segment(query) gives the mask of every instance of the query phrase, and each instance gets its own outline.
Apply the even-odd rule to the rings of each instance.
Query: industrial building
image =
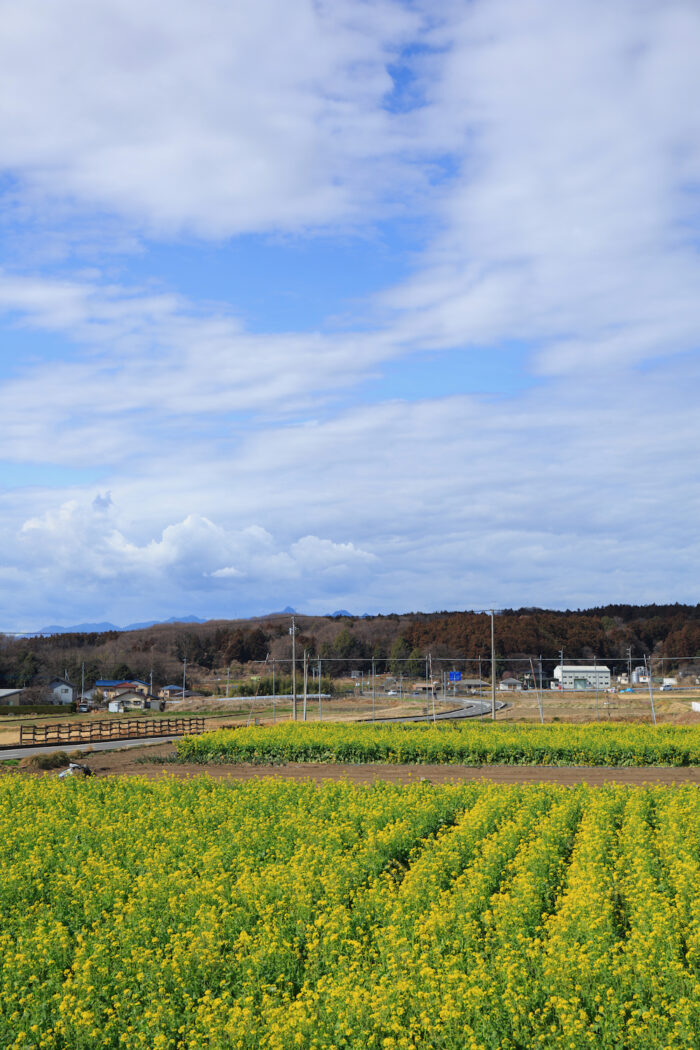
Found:
[[[604,689],[610,687],[611,679],[610,669],[604,665],[558,665],[554,668],[551,689],[560,689],[566,691],[586,691],[594,689]]]

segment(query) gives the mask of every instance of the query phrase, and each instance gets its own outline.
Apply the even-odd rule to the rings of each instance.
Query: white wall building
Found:
[[[597,688],[604,689],[609,687],[611,680],[610,669],[604,665],[563,665],[558,665],[554,668],[552,688],[556,689],[560,688],[566,691],[586,691]]]
[[[55,678],[49,684],[49,688],[54,695],[49,701],[58,704],[69,705],[75,702],[77,693],[77,687],[65,679]]]

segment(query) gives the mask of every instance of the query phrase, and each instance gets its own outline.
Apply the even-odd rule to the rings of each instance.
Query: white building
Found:
[[[567,691],[588,691],[596,688],[603,689],[610,687],[611,678],[609,668],[604,665],[563,665],[557,665],[554,670],[552,688]]]
[[[55,678],[49,683],[49,688],[54,696],[50,698],[50,702],[65,705],[70,705],[75,702],[77,693],[77,687],[65,679]]]

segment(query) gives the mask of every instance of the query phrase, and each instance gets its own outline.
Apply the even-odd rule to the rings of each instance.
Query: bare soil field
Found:
[[[518,766],[398,765],[394,764],[292,763],[283,765],[174,763],[175,747],[171,742],[136,749],[92,752],[83,752],[79,760],[88,765],[95,776],[139,776],[151,779],[172,776],[179,778],[206,775],[222,780],[244,780],[268,777],[318,781],[343,780],[358,784],[371,784],[379,780],[399,784],[408,784],[423,781],[438,784],[482,780],[508,784],[549,783],[567,785],[584,783],[592,785],[617,784],[634,786],[649,785],[700,784],[700,767],[678,768],[650,767],[627,768]],[[30,759],[23,759],[18,765],[0,764],[0,775],[24,775],[57,776],[59,770],[36,770]]]

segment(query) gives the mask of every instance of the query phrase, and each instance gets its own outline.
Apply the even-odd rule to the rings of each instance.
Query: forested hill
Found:
[[[133,631],[57,635],[24,639],[3,637],[0,652],[0,687],[43,685],[53,676],[65,674],[78,683],[84,662],[87,686],[99,678],[148,678],[153,671],[154,685],[180,681],[185,656],[192,685],[228,668],[240,674],[265,661],[290,659],[290,616],[278,614],[257,620],[211,621],[200,624],[164,624]],[[592,659],[622,661],[630,648],[635,662],[647,655],[667,658],[666,668],[687,666],[689,661],[700,656],[700,606],[675,605],[614,605],[578,611],[556,611],[532,608],[502,611],[495,617],[495,638],[500,670],[507,670],[508,660],[530,655],[553,661],[563,648],[567,659]],[[365,667],[373,657],[378,672],[411,659],[410,673],[416,673],[427,655],[456,662],[490,657],[490,616],[471,612],[441,612],[432,614],[414,613],[367,617],[296,617],[298,651],[328,660],[324,672],[339,674]]]

